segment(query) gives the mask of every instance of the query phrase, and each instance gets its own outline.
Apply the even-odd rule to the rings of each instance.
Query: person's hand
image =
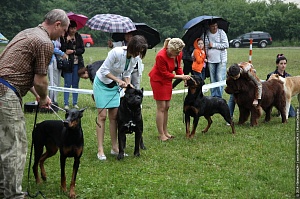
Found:
[[[38,95],[34,96],[36,97],[36,101],[39,102],[40,100],[40,96]]]
[[[191,77],[188,75],[182,75],[182,79],[185,80],[189,80]]]
[[[65,52],[62,57],[63,59],[67,59],[68,57],[68,56]]]
[[[119,82],[117,82],[120,87],[122,88],[126,88],[127,87],[127,83],[125,81],[119,80],[117,81]]]
[[[74,50],[70,49],[68,49],[67,51],[66,49],[66,54],[69,54],[67,55],[72,54],[73,54]]]
[[[45,99],[40,98],[38,102],[39,102],[39,107],[42,108],[49,108],[52,102],[50,98],[49,97],[48,95]]]

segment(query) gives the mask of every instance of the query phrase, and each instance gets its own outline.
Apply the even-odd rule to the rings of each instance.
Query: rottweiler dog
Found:
[[[36,125],[35,129],[33,130],[32,139],[34,146],[34,159],[33,172],[37,183],[41,182],[38,172],[38,164],[40,164],[41,174],[42,179],[46,182],[46,172],[44,167],[44,163],[46,159],[56,154],[59,148],[60,152],[61,182],[61,187],[64,192],[66,192],[66,184],[65,165],[67,157],[74,157],[73,171],[71,180],[69,198],[76,198],[75,191],[75,183],[81,157],[83,152],[84,142],[83,131],[81,127],[81,119],[83,116],[84,109],[76,110],[78,109],[69,109],[71,110],[66,110],[65,119],[64,121],[58,120],[47,120],[40,123]],[[44,145],[46,149],[45,154],[43,151]]]
[[[193,138],[200,118],[202,116],[204,116],[208,122],[208,124],[204,130],[201,131],[206,134],[212,123],[211,116],[217,113],[221,114],[225,120],[227,122],[230,124],[233,134],[235,134],[234,124],[230,116],[230,111],[225,99],[216,97],[210,97],[204,96],[202,90],[202,86],[204,85],[204,81],[198,76],[192,75],[190,79],[187,81],[188,93],[184,101],[184,106],[183,111],[185,115],[186,133],[186,138]],[[192,130],[190,133],[190,117],[194,117]]]
[[[118,109],[117,117],[118,127],[118,133],[119,153],[116,159],[120,160],[124,158],[124,150],[126,146],[126,134],[130,134],[135,132],[135,141],[134,156],[140,156],[140,149],[146,149],[144,145],[142,136],[143,132],[143,123],[141,107],[142,102],[143,98],[143,89],[138,89],[132,88],[129,84],[125,91],[125,95],[121,98],[120,105]]]

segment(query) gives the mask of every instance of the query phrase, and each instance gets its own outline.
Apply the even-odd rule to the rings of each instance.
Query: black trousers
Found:
[[[188,75],[189,73],[193,74],[192,71],[192,65],[193,61],[187,60],[183,60],[184,67],[183,68],[184,75]],[[177,79],[173,82],[172,87],[173,88],[174,88],[183,80],[181,79]]]

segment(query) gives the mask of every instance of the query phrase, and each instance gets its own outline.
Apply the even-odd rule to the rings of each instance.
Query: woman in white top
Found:
[[[117,137],[117,113],[120,102],[120,93],[119,88],[125,88],[130,82],[130,76],[136,65],[137,61],[137,57],[143,58],[146,54],[147,48],[147,43],[146,39],[142,36],[136,34],[129,42],[127,46],[113,48],[108,54],[108,55],[104,62],[97,72],[94,81],[93,85],[93,89],[96,106],[98,110],[97,129],[98,151],[97,156],[99,160],[106,160],[106,156],[104,155],[103,144],[105,128],[105,123],[108,109],[109,125],[112,145],[111,154],[115,155],[119,152],[118,148]]]

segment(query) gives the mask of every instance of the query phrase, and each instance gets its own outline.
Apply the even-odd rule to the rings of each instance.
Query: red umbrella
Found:
[[[70,13],[67,13],[68,18],[71,20],[75,21],[77,24],[77,30],[78,30],[84,27],[88,19],[88,17],[84,15],[80,14],[76,14],[72,12],[68,12]]]

